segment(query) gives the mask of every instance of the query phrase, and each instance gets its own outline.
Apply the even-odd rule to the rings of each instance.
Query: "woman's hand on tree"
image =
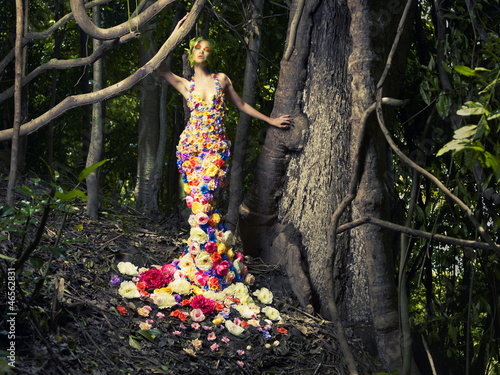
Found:
[[[189,14],[189,12],[180,20],[179,20],[173,32],[175,32],[180,28],[187,18]]]
[[[294,122],[292,117],[288,115],[284,115],[276,118],[271,118],[269,122],[268,123],[273,126],[281,128],[288,128],[293,125]]]

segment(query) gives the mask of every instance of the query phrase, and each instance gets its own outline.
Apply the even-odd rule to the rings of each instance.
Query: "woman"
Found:
[[[208,68],[213,61],[216,53],[214,42],[201,38],[196,38],[190,41],[189,52],[189,59],[195,70],[191,82],[174,74],[162,63],[157,72],[186,99],[191,113],[189,121],[181,136],[177,149],[178,168],[182,174],[186,195],[186,202],[192,211],[189,221],[191,228],[188,244],[178,266],[184,269],[184,274],[191,282],[204,288],[216,291],[223,289],[232,282],[245,280],[246,269],[243,265],[243,255],[234,253],[231,234],[222,223],[216,207],[215,195],[226,184],[227,163],[230,145],[225,133],[225,120],[226,96],[242,112],[280,128],[288,128],[294,121],[289,115],[271,119],[243,101],[235,91],[229,78],[223,73],[212,74]],[[187,14],[177,25],[174,32],[181,26],[187,17]]]

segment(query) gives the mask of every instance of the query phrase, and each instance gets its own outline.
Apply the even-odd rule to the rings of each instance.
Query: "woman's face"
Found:
[[[194,47],[193,49],[192,56],[194,63],[200,64],[207,63],[210,55],[210,44],[208,41],[204,40],[200,40]]]

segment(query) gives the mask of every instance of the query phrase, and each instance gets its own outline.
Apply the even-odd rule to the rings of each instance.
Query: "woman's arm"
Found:
[[[218,73],[218,78],[228,98],[237,108],[239,110],[245,113],[250,116],[266,122],[271,125],[282,128],[287,128],[293,124],[293,119],[287,115],[276,118],[271,118],[261,113],[257,110],[242,100],[240,96],[235,91],[231,81],[228,76],[223,73]]]
[[[176,75],[169,70],[164,60],[157,69],[157,73],[169,83],[173,87],[180,92],[183,97],[187,99],[189,95],[189,82],[185,79],[181,77]]]
[[[163,78],[172,86],[178,91],[180,92],[183,97],[187,99],[189,95],[189,82],[182,77],[176,75],[171,72],[166,65],[165,61],[162,61],[156,72]],[[188,12],[183,18],[179,21],[174,29],[173,33],[175,33],[185,21],[189,14]]]

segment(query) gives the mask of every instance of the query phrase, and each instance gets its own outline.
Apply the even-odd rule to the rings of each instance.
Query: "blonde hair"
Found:
[[[196,37],[192,39],[191,39],[189,43],[189,53],[188,58],[190,62],[191,67],[195,66],[194,65],[193,52],[194,48],[198,43],[199,41],[203,40],[209,42],[210,46],[210,53],[208,57],[208,62],[209,66],[213,66],[215,63],[217,58],[218,52],[216,44],[214,40],[202,37]]]

